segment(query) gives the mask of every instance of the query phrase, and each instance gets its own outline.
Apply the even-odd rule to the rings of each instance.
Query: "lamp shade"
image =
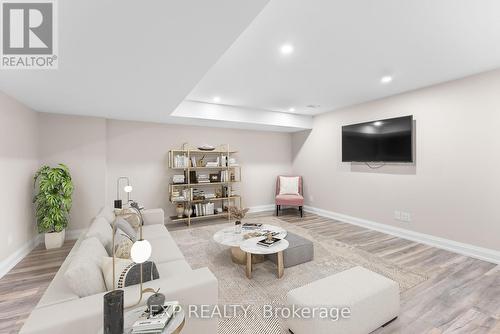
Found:
[[[136,263],[143,263],[149,259],[151,255],[152,249],[151,244],[146,240],[138,240],[132,245],[131,252],[131,259]]]
[[[124,187],[124,191],[127,193],[128,193],[132,192],[133,188],[131,185],[128,185]]]

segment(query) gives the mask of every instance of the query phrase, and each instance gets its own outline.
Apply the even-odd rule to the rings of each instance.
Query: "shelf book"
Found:
[[[188,144],[184,144],[182,149],[173,149],[168,152],[168,166],[171,171],[171,180],[169,184],[169,198],[171,203],[176,206],[176,211],[183,211],[183,216],[170,216],[171,221],[185,222],[188,226],[193,221],[204,219],[226,217],[231,220],[228,210],[230,206],[242,207],[242,199],[240,193],[240,185],[242,176],[241,167],[237,159],[237,151],[230,149],[228,144],[222,145],[210,151],[202,150],[190,147]]]

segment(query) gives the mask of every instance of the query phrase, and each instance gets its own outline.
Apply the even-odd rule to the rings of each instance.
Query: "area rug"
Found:
[[[285,269],[284,278],[276,279],[276,266],[269,261],[255,265],[252,275],[252,279],[247,279],[245,275],[245,267],[232,263],[228,247],[216,243],[212,238],[215,232],[230,225],[226,224],[218,224],[175,231],[170,232],[186,259],[193,269],[208,267],[218,279],[219,285],[219,305],[244,305],[250,309],[245,318],[241,312],[233,317],[219,319],[219,333],[240,333],[251,334],[262,333],[283,334],[288,333],[285,323],[280,317],[264,318],[263,305],[272,305],[278,307],[285,304],[287,292],[311,282],[356,266],[361,266],[378,273],[399,283],[401,293],[428,279],[425,274],[405,269],[367,252],[330,238],[322,237],[311,231],[273,217],[245,219],[245,222],[256,222],[280,226],[288,231],[304,237],[314,242],[314,260],[310,262]]]

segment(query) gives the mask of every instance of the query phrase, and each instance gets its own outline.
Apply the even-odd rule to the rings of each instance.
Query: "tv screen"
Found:
[[[412,145],[412,138],[413,120],[412,116],[406,116],[404,117],[394,118],[344,126],[342,128],[342,162],[413,162]]]

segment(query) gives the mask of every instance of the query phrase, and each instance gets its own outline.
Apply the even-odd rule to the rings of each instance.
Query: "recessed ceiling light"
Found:
[[[214,104],[215,103],[219,103],[221,100],[219,96],[215,96],[213,99]]]
[[[295,108],[291,107],[293,108],[289,108],[288,111],[291,112],[295,112]]]
[[[280,50],[282,54],[286,55],[291,54],[294,50],[294,49],[293,45],[289,44],[285,44],[281,46]]]
[[[382,124],[382,122],[381,121],[377,121],[373,123],[375,126],[381,126]]]
[[[381,83],[386,84],[392,82],[393,79],[392,76],[383,76],[380,81]]]

